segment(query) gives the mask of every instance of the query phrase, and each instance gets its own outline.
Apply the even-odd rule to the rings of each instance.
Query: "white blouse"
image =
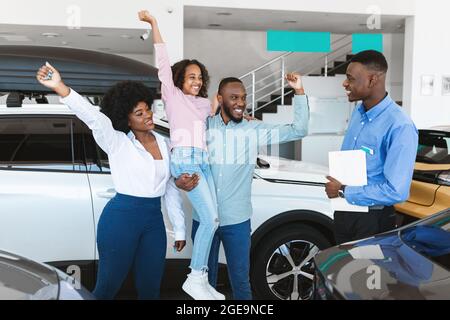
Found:
[[[152,198],[161,197],[162,203],[166,208],[175,233],[175,240],[185,240],[185,224],[184,213],[182,209],[182,197],[171,176],[169,166],[169,140],[155,132],[153,132],[162,156],[163,160],[154,160],[152,156],[135,137],[132,131],[126,134],[113,128],[111,120],[71,88],[69,96],[59,99],[65,104],[92,130],[95,141],[108,155],[112,178],[115,188],[118,193],[139,197],[147,197]]]
[[[166,170],[166,165],[164,160],[154,160],[155,168],[155,176],[154,183],[155,187],[161,183],[165,178]]]

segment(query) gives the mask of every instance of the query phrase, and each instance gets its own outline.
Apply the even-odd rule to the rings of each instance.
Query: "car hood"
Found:
[[[393,299],[397,300],[430,299],[450,299],[450,272],[445,268],[425,257],[409,246],[400,237],[397,231],[364,240],[333,247],[318,254],[314,259],[318,272],[325,282],[328,288],[332,287],[335,295],[354,300],[378,300]]]
[[[433,171],[446,170],[450,170],[450,164],[430,164],[418,162],[415,163],[415,168],[413,168],[417,171]]]
[[[323,184],[327,182],[326,176],[328,175],[328,169],[327,167],[311,163],[301,161],[291,160],[283,158],[259,155],[259,158],[262,159],[270,164],[270,168],[264,169],[256,169],[254,173],[265,179],[271,179],[295,181],[318,183]]]
[[[59,279],[56,273],[52,268],[32,261],[16,255],[0,250],[0,300],[9,300],[52,299],[58,299],[59,283]]]

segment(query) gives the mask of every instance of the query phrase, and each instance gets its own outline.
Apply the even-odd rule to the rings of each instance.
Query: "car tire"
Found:
[[[313,270],[311,259],[303,260],[312,256],[320,250],[326,249],[332,245],[325,235],[316,229],[308,225],[300,224],[289,225],[280,227],[264,236],[252,252],[251,269],[250,277],[253,290],[257,299],[302,300],[307,300],[312,298],[312,280]],[[294,279],[297,279],[297,288],[295,288]],[[292,266],[292,262],[295,265],[296,269]]]

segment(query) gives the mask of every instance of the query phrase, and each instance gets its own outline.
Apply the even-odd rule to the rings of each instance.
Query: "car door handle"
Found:
[[[112,188],[110,189],[105,190],[107,191],[97,192],[97,196],[101,198],[105,198],[109,199],[113,198],[116,194],[116,193],[115,189]]]

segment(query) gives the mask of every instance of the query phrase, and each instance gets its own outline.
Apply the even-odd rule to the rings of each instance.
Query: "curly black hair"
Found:
[[[128,124],[128,116],[133,110],[139,102],[145,102],[150,108],[154,99],[154,95],[153,91],[141,82],[135,81],[124,81],[118,83],[109,89],[104,95],[100,104],[101,111],[111,120],[114,129],[126,133],[130,131]]]
[[[206,68],[203,64],[198,61],[194,59],[194,60],[185,59],[175,63],[172,67],[173,81],[176,87],[178,87],[181,91],[183,88],[184,81],[186,69],[189,65],[196,65],[201,69],[202,79],[203,83],[198,95],[201,97],[206,98],[208,97],[207,91],[208,89],[210,79],[209,78],[209,74]]]

